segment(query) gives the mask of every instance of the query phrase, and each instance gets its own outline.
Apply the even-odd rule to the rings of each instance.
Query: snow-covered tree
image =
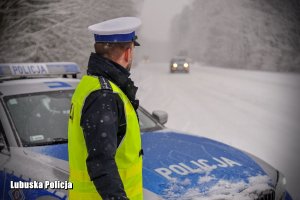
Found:
[[[172,27],[172,41],[173,47],[177,52],[186,49],[191,57],[195,60],[218,66],[240,68],[285,71],[300,71],[300,2],[297,0],[289,0],[285,1],[277,0],[253,0],[249,1],[233,0],[195,0],[189,8],[184,10],[173,20]]]
[[[69,61],[76,62],[82,66],[86,65],[89,54],[93,49],[93,35],[86,29],[90,25],[105,20],[116,17],[129,16],[136,16],[138,8],[142,2],[137,0],[0,0],[0,63],[7,62],[40,62],[63,61]]]

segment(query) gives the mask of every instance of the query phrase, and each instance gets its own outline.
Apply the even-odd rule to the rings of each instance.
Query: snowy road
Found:
[[[295,199],[300,199],[300,193],[298,189],[300,182],[300,146],[300,108],[299,104],[300,94],[300,75],[266,72],[226,69],[196,65],[192,66],[190,74],[169,74],[168,63],[150,63],[140,65],[132,70],[133,79],[139,87],[138,96],[143,107],[150,111],[155,110],[163,110],[168,112],[169,116],[168,127],[174,129],[185,131],[191,134],[204,136],[221,141],[251,153],[263,159],[284,173],[288,181],[288,189]]]

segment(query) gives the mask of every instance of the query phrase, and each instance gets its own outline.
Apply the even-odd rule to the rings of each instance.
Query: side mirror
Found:
[[[152,112],[152,116],[160,123],[163,124],[167,123],[168,119],[168,115],[167,112],[158,110],[156,110]]]

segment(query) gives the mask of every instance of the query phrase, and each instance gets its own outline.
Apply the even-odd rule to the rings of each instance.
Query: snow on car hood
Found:
[[[239,150],[219,142],[201,137],[182,134],[171,131],[163,131],[161,132],[149,132],[143,134],[144,164],[143,174],[144,178],[144,187],[166,199],[237,199],[241,200],[246,199],[255,199],[261,192],[272,188],[271,181],[269,177],[258,164],[247,155]]]
[[[261,192],[272,188],[271,179],[261,167],[251,158],[243,152],[230,146],[207,138],[183,134],[169,130],[163,131],[145,132],[142,136],[142,140],[144,153],[143,166],[143,182],[144,188],[156,194],[164,199],[236,199],[243,200],[256,198]],[[54,145],[35,147],[30,147],[30,150],[45,155],[63,160],[68,161],[68,149],[67,144]]]

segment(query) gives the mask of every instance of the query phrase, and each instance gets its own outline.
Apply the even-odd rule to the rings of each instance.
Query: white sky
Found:
[[[170,27],[170,23],[173,17],[178,13],[180,13],[184,6],[189,4],[194,0],[144,0],[144,3],[142,7],[141,14],[142,25],[141,34],[144,37],[148,39],[152,39],[156,40],[167,41],[170,33],[169,34]]]

